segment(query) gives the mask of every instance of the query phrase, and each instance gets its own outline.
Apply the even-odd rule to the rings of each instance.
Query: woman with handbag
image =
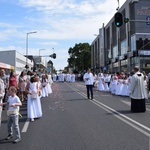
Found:
[[[28,98],[27,103],[27,114],[29,119],[30,117],[31,121],[34,121],[34,118],[38,118],[42,117],[42,113],[41,102],[39,94],[39,89],[37,80],[35,74],[33,77],[32,75],[30,81],[27,85]]]

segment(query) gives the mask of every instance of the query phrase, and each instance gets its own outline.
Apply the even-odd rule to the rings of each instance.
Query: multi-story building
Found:
[[[0,58],[1,62],[9,64],[12,66],[14,66],[14,71],[18,74],[20,74],[23,70],[27,69],[25,67],[27,59],[28,61],[28,65],[30,69],[33,67],[33,61],[32,61],[24,56],[24,55],[21,54],[15,50],[7,50],[5,51],[0,51]]]
[[[122,13],[124,17],[125,18],[129,18],[129,22],[128,23],[124,23],[120,28],[116,27],[114,21],[115,23],[114,17],[109,21],[107,25],[101,28],[99,34],[96,38],[92,43],[92,68],[101,68],[101,69],[113,72],[118,72],[122,71],[126,72],[130,72],[133,68],[136,65],[140,66],[141,71],[143,70],[148,72],[149,70],[150,72],[150,0],[127,0],[124,4],[118,11]],[[100,33],[103,31],[104,34]],[[102,48],[103,46],[104,44],[104,48]]]

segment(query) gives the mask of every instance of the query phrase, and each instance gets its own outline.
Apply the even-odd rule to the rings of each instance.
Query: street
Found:
[[[48,98],[43,98],[41,99],[43,115],[41,119],[35,119],[35,122],[30,122],[27,118],[27,103],[28,102],[24,101],[20,113],[23,115],[20,118],[20,128],[22,139],[20,143],[16,144],[12,144],[13,139],[6,141],[5,138],[7,135],[7,121],[6,110],[3,111],[2,118],[2,125],[0,129],[0,150],[13,150],[11,149],[20,150],[150,150],[150,100],[146,100],[146,104],[147,110],[145,113],[131,113],[130,108],[130,97],[116,96],[106,92],[100,92],[94,89],[94,99],[92,100],[87,99],[86,92],[86,88],[83,82],[68,83],[64,82],[54,82],[52,86],[53,92]]]

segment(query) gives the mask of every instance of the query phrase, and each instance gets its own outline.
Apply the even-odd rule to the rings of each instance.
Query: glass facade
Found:
[[[131,37],[131,51],[135,51],[136,49],[136,36],[134,35],[132,36]]]
[[[113,58],[118,57],[118,46],[114,46],[116,47],[113,47]]]
[[[126,54],[128,49],[127,44],[127,40],[125,40],[121,42],[121,55],[122,55]]]

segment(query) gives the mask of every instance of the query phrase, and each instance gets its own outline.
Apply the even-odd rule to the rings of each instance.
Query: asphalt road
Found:
[[[7,122],[6,111],[7,110],[3,111],[2,120],[2,126],[0,129],[0,150],[58,150],[150,150],[150,100],[147,100],[146,104],[147,106],[147,111],[144,113],[130,113],[130,99],[127,97],[115,96],[105,92],[94,91],[94,100],[88,100],[86,94],[86,89],[83,82],[69,83],[61,83],[57,82],[52,85],[53,93],[47,98],[41,98],[43,114],[42,118],[38,119],[31,123],[26,117],[27,113],[26,101],[23,102],[23,106],[21,108],[21,113],[23,117],[20,118],[20,127],[22,139],[20,143],[16,144],[12,144],[13,138],[9,141],[3,140],[7,135]]]

